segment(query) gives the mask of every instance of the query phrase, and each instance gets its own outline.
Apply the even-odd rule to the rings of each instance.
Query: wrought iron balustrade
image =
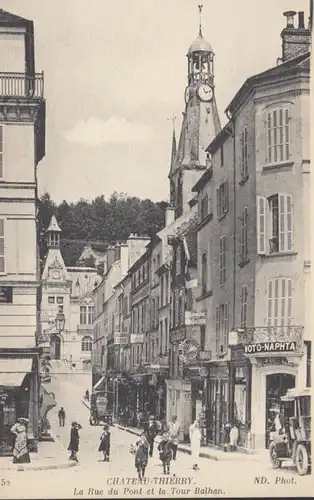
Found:
[[[36,73],[33,77],[23,73],[12,73],[0,72],[0,97],[11,97],[31,99],[31,98],[40,99],[44,97],[44,77],[43,73]]]

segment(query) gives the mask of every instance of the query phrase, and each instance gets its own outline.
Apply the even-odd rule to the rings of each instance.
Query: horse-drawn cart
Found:
[[[105,391],[93,392],[91,396],[90,413],[90,425],[98,425],[106,423],[112,426],[112,406],[108,402],[108,393]]]

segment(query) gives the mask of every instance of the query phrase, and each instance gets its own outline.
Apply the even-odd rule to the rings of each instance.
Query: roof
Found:
[[[0,9],[0,25],[15,26],[22,26],[27,27],[33,22],[31,21],[6,11],[2,9]]]
[[[308,52],[293,59],[287,61],[277,66],[267,70],[263,72],[248,78],[236,94],[226,109],[226,113],[233,113],[238,106],[240,102],[254,85],[272,79],[283,78],[292,74],[296,73],[300,71],[300,69],[309,72],[310,68],[310,53]]]
[[[54,214],[51,218],[49,226],[47,230],[47,232],[62,232],[57,222],[55,215]]]
[[[195,185],[192,187],[192,191],[195,192],[199,193],[200,191],[210,180],[212,178],[213,170],[212,166],[208,167],[210,168],[207,168]]]
[[[231,121],[229,121],[217,135],[209,145],[206,150],[208,152],[212,154],[226,141],[226,139],[233,135],[233,125]]]
[[[211,45],[203,38],[202,31],[200,30],[198,36],[190,46],[188,52],[189,53],[197,52],[200,51],[209,52],[213,52]]]

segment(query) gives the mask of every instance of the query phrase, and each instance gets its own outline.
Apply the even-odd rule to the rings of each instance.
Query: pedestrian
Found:
[[[228,421],[224,426],[223,431],[224,429],[224,452],[227,452],[230,444],[230,439],[231,425]]]
[[[78,462],[77,455],[77,453],[79,449],[79,437],[80,439],[79,432],[78,432],[81,428],[80,424],[76,422],[72,422],[71,426],[70,437],[70,442],[68,448],[68,449],[71,453],[69,459]]]
[[[154,441],[156,436],[158,432],[157,424],[156,423],[155,418],[152,414],[149,418],[146,434],[147,440],[149,444],[149,456],[152,457],[153,455],[154,445]]]
[[[140,440],[136,442],[135,447],[131,446],[131,453],[135,453],[135,466],[137,470],[140,481],[145,477],[145,471],[148,461],[148,455],[149,445],[146,438],[145,433],[141,433]]]
[[[15,435],[15,438],[13,452],[13,463],[30,463],[30,458],[27,446],[27,442],[28,438],[27,434],[27,430],[29,419],[21,417],[17,419],[17,421],[10,429],[11,433]]]
[[[103,460],[105,463],[105,461],[109,462],[110,456],[110,439],[111,435],[110,433],[108,424],[105,424],[103,428],[103,432],[100,438],[100,444],[98,450],[99,452],[103,452]]]
[[[198,420],[195,420],[193,424],[192,423],[189,429],[189,433],[191,446],[191,453],[193,465],[193,469],[195,470],[199,470],[198,464],[199,460],[200,447],[201,443],[201,433],[199,424]]]
[[[89,392],[88,388],[85,392],[85,400],[89,401],[89,395],[90,397]]]
[[[239,430],[236,424],[235,424],[231,427],[230,434],[230,447],[231,451],[236,451],[238,443],[239,435]]]
[[[65,411],[63,407],[61,407],[58,413],[59,425],[59,427],[64,427],[65,423],[65,418],[66,416]]]
[[[176,415],[172,417],[172,421],[168,424],[168,428],[171,441],[172,445],[172,450],[173,454],[172,459],[176,461],[176,457],[177,451],[179,438],[180,432],[180,425],[178,421],[177,422],[177,417]]]
[[[172,444],[168,432],[164,432],[162,439],[158,446],[158,450],[160,451],[159,457],[162,462],[163,466],[163,470],[164,474],[170,474],[170,464],[172,457]]]

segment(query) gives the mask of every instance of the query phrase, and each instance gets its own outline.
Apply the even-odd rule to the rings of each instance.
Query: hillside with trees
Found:
[[[56,216],[62,232],[61,250],[67,266],[75,266],[84,246],[92,243],[94,249],[102,251],[110,244],[126,240],[131,232],[150,236],[164,227],[164,213],[168,203],[163,201],[155,203],[148,199],[142,200],[136,197],[130,197],[123,193],[114,192],[108,200],[100,196],[91,201],[81,199],[75,203],[69,203],[65,201],[58,205],[53,201],[48,192],[40,197],[38,211],[38,229],[41,243],[40,247],[41,259],[43,259],[46,252],[45,233],[52,215]]]

